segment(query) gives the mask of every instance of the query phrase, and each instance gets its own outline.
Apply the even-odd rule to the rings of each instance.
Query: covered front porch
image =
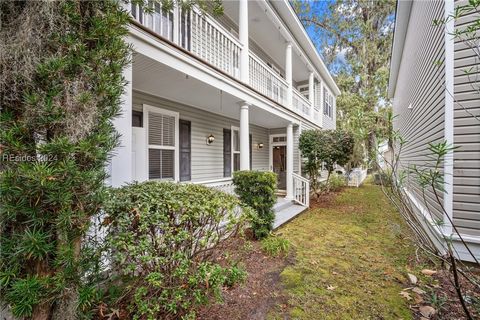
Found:
[[[122,135],[121,146],[112,160],[111,171],[111,185],[118,186],[130,181],[167,180],[184,183],[199,183],[233,193],[232,172],[238,170],[249,170],[272,171],[278,173],[280,190],[289,203],[296,202],[304,208],[308,205],[308,181],[300,176],[300,160],[298,150],[298,138],[300,131],[300,124],[293,118],[279,112],[272,112],[196,78],[180,72],[171,67],[137,53],[134,57],[131,69],[128,74],[130,81],[125,94],[124,115],[115,122]],[[288,208],[284,205],[276,208],[279,212]]]

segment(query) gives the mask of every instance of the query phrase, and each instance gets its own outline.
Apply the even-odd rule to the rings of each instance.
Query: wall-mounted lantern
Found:
[[[258,143],[258,149],[262,149],[264,146],[264,144],[262,143]]]
[[[215,139],[215,138],[213,134],[210,134],[206,139],[206,144],[209,145],[213,143]]]

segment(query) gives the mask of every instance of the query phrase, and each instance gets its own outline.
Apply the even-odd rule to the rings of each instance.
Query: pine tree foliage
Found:
[[[314,2],[299,0],[294,2],[296,10],[305,26],[314,30],[317,36],[313,38],[329,68],[335,75],[335,79],[342,93],[337,99],[337,127],[353,132],[355,139],[355,154],[352,160],[354,166],[360,165],[375,145],[375,138],[380,133],[376,130],[383,122],[385,111],[376,112],[385,108],[390,108],[387,92],[389,72],[390,54],[393,36],[395,1],[391,0],[372,1],[368,0],[350,0],[326,2]]]
[[[124,39],[127,32],[128,14],[122,10],[119,2],[111,0],[83,1],[62,0],[58,1],[1,1],[0,6],[0,52],[1,111],[0,116],[1,171],[0,176],[0,232],[2,249],[0,253],[0,282],[2,302],[8,305],[15,316],[37,319],[74,319],[74,308],[86,269],[89,265],[83,241],[93,215],[97,214],[105,195],[105,166],[111,152],[117,144],[118,138],[111,120],[119,113],[122,93],[125,82],[121,71],[129,63],[130,49]]]

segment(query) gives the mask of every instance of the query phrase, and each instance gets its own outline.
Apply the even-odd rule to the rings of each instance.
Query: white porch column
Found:
[[[111,160],[110,167],[110,182],[113,187],[118,187],[124,184],[132,181],[132,65],[130,64],[123,70],[123,75],[127,81],[122,98],[121,115],[119,116],[113,121],[115,128],[120,135],[120,146],[114,150],[114,155]]]
[[[249,83],[249,44],[248,11],[248,0],[239,0],[239,40],[243,47],[242,47],[240,55],[240,75],[241,81],[245,83]]]
[[[239,131],[240,137],[240,170],[250,170],[250,163],[249,128],[249,104],[243,101],[240,106],[240,133]]]
[[[285,78],[288,85],[287,92],[287,107],[291,109],[293,108],[293,101],[292,70],[292,46],[290,42],[288,42],[286,47],[286,51],[285,72]]]
[[[293,199],[294,195],[293,194],[293,124],[289,123],[287,126],[287,167],[286,174],[287,172],[286,181],[286,185],[287,190],[286,197],[288,199]]]
[[[309,77],[309,100],[312,107],[313,107],[315,99],[314,86],[314,73],[312,72],[310,72]]]

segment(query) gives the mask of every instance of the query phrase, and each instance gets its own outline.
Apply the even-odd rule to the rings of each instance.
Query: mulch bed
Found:
[[[217,303],[202,307],[197,313],[197,319],[227,319],[231,320],[236,319],[247,319],[252,320],[261,319],[265,319],[269,311],[274,308],[286,309],[287,299],[282,293],[280,274],[285,267],[293,257],[280,257],[276,258],[267,255],[262,251],[260,242],[247,240],[243,237],[238,236],[228,240],[216,249],[216,259],[219,264],[225,265],[236,262],[248,272],[248,276],[245,283],[237,285],[232,288],[225,288],[222,293],[223,298],[223,302]]]
[[[453,284],[453,275],[447,270],[438,270],[437,274],[432,275],[433,280],[433,284],[427,284],[421,288],[428,292],[423,295],[421,301],[417,304],[410,307],[415,313],[415,319],[426,319],[420,312],[420,307],[427,305],[434,307],[437,313],[429,318],[434,320],[441,319],[456,320],[467,319],[457,295],[457,293]],[[474,319],[480,319],[480,293],[478,289],[463,277],[460,278],[462,291],[464,296],[467,296],[468,303],[467,304],[469,310]],[[437,298],[436,303],[431,300],[435,294]]]

